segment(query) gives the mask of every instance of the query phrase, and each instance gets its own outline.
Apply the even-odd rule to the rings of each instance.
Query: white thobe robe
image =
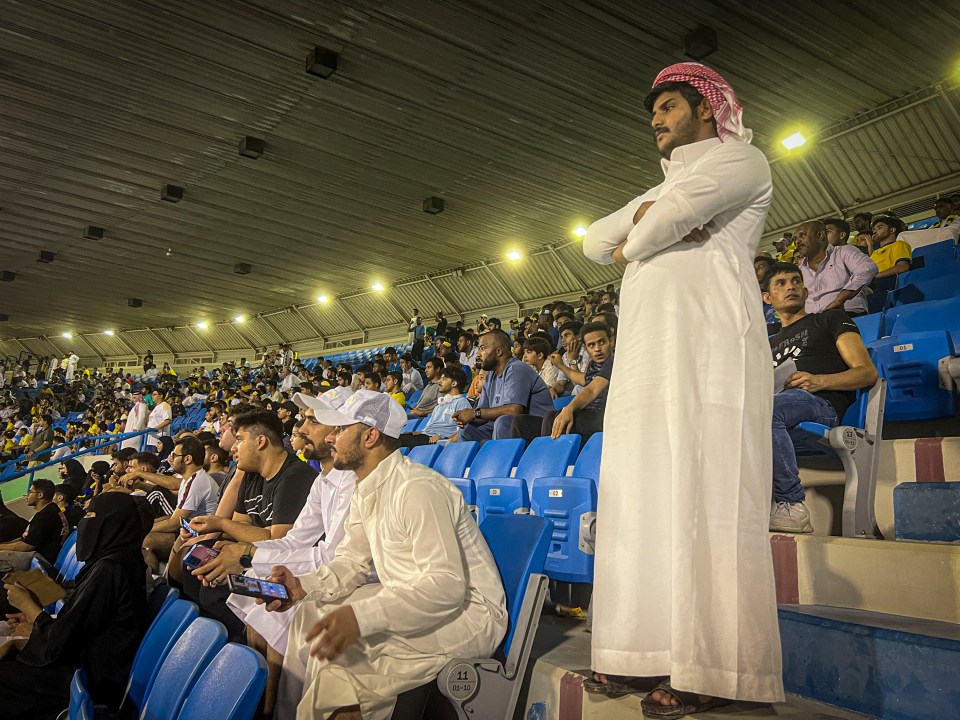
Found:
[[[664,164],[665,182],[590,227],[584,242],[585,255],[598,263],[611,263],[613,250],[626,239],[617,352],[606,409],[604,447],[600,473],[592,644],[593,668],[598,672],[636,676],[669,675],[674,688],[713,696],[766,702],[783,700],[781,658],[768,527],[772,490],[772,368],[753,260],[773,192],[768,163],[761,152],[746,143],[711,139],[676,148]],[[702,244],[682,242],[681,237],[709,222],[710,238]],[[645,201],[657,201],[635,226],[632,217]]]
[[[71,354],[66,361],[67,362],[65,370],[65,378],[68,383],[73,381],[79,357],[74,354]]]
[[[296,575],[310,574],[334,559],[336,549],[344,537],[346,520],[357,483],[355,472],[332,469],[327,473],[318,474],[303,509],[286,535],[281,538],[255,542],[251,568],[246,575],[265,579],[270,576],[273,567],[283,565]],[[232,593],[226,603],[243,622],[254,629],[275,650],[282,655],[286,652],[289,625],[294,614],[290,612],[267,612],[264,605],[257,605],[253,598]]]
[[[325,720],[337,708],[359,704],[365,720],[389,720],[398,694],[432,681],[451,658],[491,656],[505,634],[507,623],[504,592],[494,559],[459,491],[445,478],[425,466],[410,462],[397,450],[356,486],[344,538],[332,562],[299,579],[308,594],[297,606],[288,641],[275,716],[277,720]],[[308,630],[326,613],[348,603],[353,608],[362,637],[332,662],[309,657],[310,644],[304,640]],[[375,565],[380,584],[363,585]]]
[[[146,429],[150,411],[149,407],[145,402],[141,401],[134,404],[128,414],[124,430],[125,433],[138,431]],[[121,444],[121,448],[133,448],[139,450],[144,439],[143,435],[125,439]]]

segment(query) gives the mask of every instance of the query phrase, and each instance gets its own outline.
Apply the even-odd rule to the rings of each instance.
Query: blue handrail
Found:
[[[0,484],[17,479],[26,475],[30,475],[28,486],[32,484],[35,472],[61,463],[69,459],[73,459],[82,455],[93,453],[105,447],[118,444],[129,438],[143,436],[140,448],[144,447],[146,435],[158,432],[151,427],[143,430],[117,434],[109,434],[85,438],[81,438],[79,442],[96,441],[92,447],[83,448],[72,454],[55,460],[51,460],[39,465],[16,472],[8,476],[4,475],[10,467],[40,455],[51,453],[60,448],[75,444],[78,440],[71,441],[36,453],[28,457],[23,456],[0,465]]]

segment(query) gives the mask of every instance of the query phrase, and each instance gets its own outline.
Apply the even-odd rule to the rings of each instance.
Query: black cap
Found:
[[[294,414],[297,414],[299,411],[299,407],[291,400],[287,400],[279,404],[281,408],[285,409]]]
[[[413,362],[412,354],[410,353],[405,353],[399,358],[402,360]]]

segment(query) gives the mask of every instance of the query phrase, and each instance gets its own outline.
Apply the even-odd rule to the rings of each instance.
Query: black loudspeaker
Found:
[[[183,199],[184,191],[183,187],[168,184],[168,185],[163,186],[161,193],[161,199],[166,201],[176,203]]]
[[[138,307],[142,307],[143,303],[143,300],[138,298],[128,298],[127,302],[128,306],[134,308]]]
[[[307,55],[305,71],[310,74],[326,79],[332,76],[337,71],[339,54],[327,48],[320,47],[316,47]]]
[[[685,35],[683,39],[683,53],[687,56],[698,61],[710,55],[718,49],[718,38],[716,30],[708,26],[701,25]]]
[[[0,272],[0,281],[9,282],[14,281],[16,277],[16,273],[13,271],[4,270]]]
[[[41,250],[39,253],[38,262],[45,263],[50,263],[54,261],[55,257],[55,253],[48,251]]]
[[[103,228],[95,226],[87,226],[83,232],[83,238],[88,239],[102,239],[104,236],[104,232]]]
[[[264,151],[265,143],[262,139],[250,136],[246,136],[240,139],[239,148],[239,155],[254,159],[258,158]]]
[[[0,314],[0,322],[9,320],[9,316],[6,314]]]
[[[424,199],[422,207],[423,211],[430,214],[437,214],[443,212],[444,208],[444,199],[437,197],[431,196]]]
[[[241,262],[234,265],[234,273],[242,275],[250,274],[252,268],[250,264]]]

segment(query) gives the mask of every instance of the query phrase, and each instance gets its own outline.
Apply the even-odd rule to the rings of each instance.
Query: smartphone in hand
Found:
[[[227,586],[231,593],[238,594],[261,599],[268,603],[275,600],[285,603],[290,601],[289,593],[284,585],[280,583],[270,582],[256,578],[243,575],[232,574],[227,577]]]
[[[189,533],[192,537],[198,537],[199,533],[195,530],[190,527],[189,523],[186,519],[181,517],[180,520],[181,525],[185,531]]]
[[[197,569],[220,554],[215,550],[204,545],[197,544],[191,547],[189,552],[184,556],[183,561],[184,567],[191,571]]]

